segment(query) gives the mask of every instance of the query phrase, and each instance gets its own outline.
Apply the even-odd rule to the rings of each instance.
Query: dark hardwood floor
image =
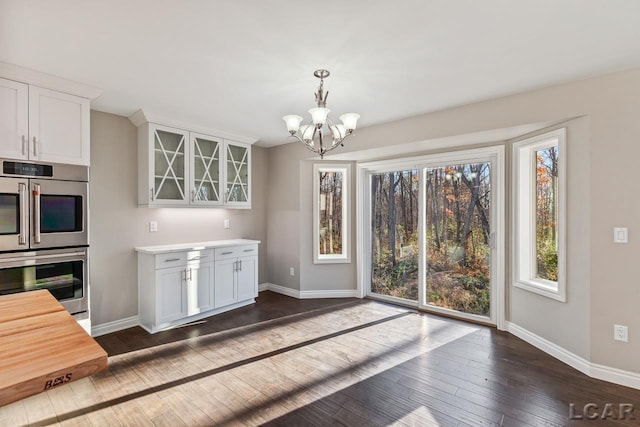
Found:
[[[109,370],[0,408],[0,426],[28,425],[131,426],[260,425],[283,426],[371,426],[395,424],[421,426],[475,426],[640,425],[640,391],[589,378],[513,336],[494,329],[422,313],[369,300],[342,299],[300,300],[264,291],[256,304],[152,336],[138,327],[96,338],[109,354]],[[620,412],[620,405],[633,404],[635,420]],[[606,412],[607,420],[588,420],[586,416]],[[590,403],[597,405],[584,414],[584,406]],[[576,419],[570,420],[570,404]]]

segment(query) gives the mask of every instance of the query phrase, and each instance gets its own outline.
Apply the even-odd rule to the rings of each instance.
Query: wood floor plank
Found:
[[[603,423],[568,420],[569,404],[583,405],[589,402],[633,403],[640,419],[640,391],[592,379],[509,334],[491,328],[421,313],[375,301],[348,299],[299,300],[268,292],[261,293],[255,305],[228,312],[194,324],[152,335],[137,327],[96,338],[109,355],[109,371],[0,408],[0,425],[180,426],[184,425],[269,426],[368,426],[385,425],[414,426],[533,426],[598,425]],[[608,420],[607,425],[624,427],[635,424]]]

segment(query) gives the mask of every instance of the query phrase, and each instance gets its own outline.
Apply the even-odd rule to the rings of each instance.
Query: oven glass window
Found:
[[[0,193],[0,235],[14,234],[18,234],[20,225],[19,220],[19,195],[13,194]]]
[[[0,295],[36,290],[47,289],[54,297],[60,301],[81,298],[83,297],[83,261],[70,261],[64,262],[31,266],[10,268],[0,270]]]
[[[47,233],[70,232],[82,231],[83,224],[82,223],[82,196],[48,195],[41,195],[41,233]]]

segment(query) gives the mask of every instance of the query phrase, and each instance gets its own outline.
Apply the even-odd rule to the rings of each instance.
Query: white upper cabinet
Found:
[[[143,133],[139,154],[142,161],[146,160],[145,165],[149,172],[138,178],[145,181],[140,190],[148,193],[139,195],[141,200],[148,201],[149,205],[181,205],[188,201],[188,177],[187,172],[189,133],[178,129],[152,124]],[[142,151],[147,151],[146,156]]]
[[[90,162],[90,99],[7,79],[0,78],[0,141],[0,156],[20,160],[29,160],[84,165],[88,166]]]
[[[192,205],[207,206],[219,206],[223,205],[224,201],[223,189],[221,185],[223,177],[222,174],[223,167],[222,163],[224,139],[212,137],[206,135],[190,132],[190,144],[191,154],[189,158],[190,164],[190,181],[191,187],[190,196]]]
[[[29,139],[31,143],[29,159],[90,166],[90,103],[89,99],[63,93],[35,86],[29,86]]]
[[[250,145],[227,141],[225,145],[225,165],[226,173],[225,204],[230,207],[250,207],[250,166],[251,154]]]
[[[251,208],[251,183],[250,179],[251,157],[251,143],[233,141],[220,136],[211,136],[215,131],[211,133],[196,131],[184,126],[165,125],[165,120],[162,125],[152,121],[141,110],[129,118],[138,127],[139,145],[139,204],[154,207],[172,206],[245,208]]]
[[[28,149],[26,145],[28,136],[28,85],[10,80],[0,79],[0,157],[20,159],[27,159]]]

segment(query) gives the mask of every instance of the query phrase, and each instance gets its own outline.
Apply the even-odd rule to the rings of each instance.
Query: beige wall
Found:
[[[266,221],[267,151],[259,147],[252,147],[252,210],[185,208],[146,208],[137,206],[137,129],[127,118],[91,110],[90,226],[90,268],[91,314],[93,326],[137,315],[137,258],[133,248],[139,246],[236,238],[249,238],[261,240],[259,263],[259,283],[267,281],[267,232]],[[158,221],[158,233],[149,233],[147,223],[152,220]],[[230,219],[231,229],[223,229],[223,220]]]
[[[636,309],[640,297],[637,229],[640,230],[640,198],[635,195],[633,184],[640,155],[640,69],[589,79],[360,129],[339,151],[343,153],[361,151],[365,158],[367,150],[427,140],[416,152],[428,152],[429,141],[534,124],[568,122],[568,216],[567,303],[560,303],[513,287],[507,274],[507,306],[508,320],[594,363],[640,373],[640,310]],[[279,246],[277,256],[269,254],[270,282],[296,289],[328,289],[337,276],[355,277],[355,262],[347,266],[313,266],[302,260],[310,259],[309,228],[311,217],[308,193],[312,177],[309,165],[312,155],[297,143],[269,149],[270,181],[279,183],[269,188],[269,197],[286,198],[286,216],[274,203],[268,206],[269,242],[275,232],[287,231],[286,241],[292,244]],[[630,230],[630,244],[612,244],[613,226],[627,226]],[[616,342],[612,340],[614,323],[629,326],[630,343]],[[290,267],[285,263],[296,262],[302,270],[297,280],[282,278],[281,273]],[[314,278],[306,281],[307,274]]]

